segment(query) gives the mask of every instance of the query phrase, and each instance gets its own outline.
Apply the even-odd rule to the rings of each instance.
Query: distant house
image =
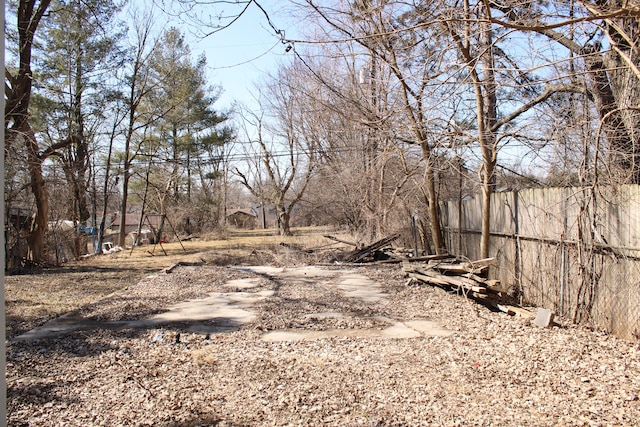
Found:
[[[256,228],[258,217],[257,213],[252,209],[236,209],[231,211],[227,216],[227,223],[237,228],[248,229],[252,229]]]
[[[137,231],[140,221],[140,213],[127,213],[125,216],[125,230],[127,234],[132,232]],[[146,229],[153,228],[155,232],[160,227],[162,220],[162,215],[155,215],[149,214],[143,219],[142,228]],[[120,214],[118,213],[113,215],[110,226],[113,232],[119,232],[120,228]],[[105,227],[109,227],[108,223]]]

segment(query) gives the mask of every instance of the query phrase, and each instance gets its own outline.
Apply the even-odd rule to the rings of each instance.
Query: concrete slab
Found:
[[[222,295],[229,299],[229,301],[235,305],[242,306],[250,306],[254,305],[258,301],[264,299],[274,294],[274,290],[264,290],[256,292],[242,292],[226,293]]]
[[[409,327],[427,336],[438,336],[445,337],[452,336],[454,332],[443,327],[440,323],[432,321],[426,320],[413,320],[411,321],[405,321],[404,324]]]
[[[316,266],[304,266],[292,268],[284,268],[265,266],[248,266],[239,268],[243,271],[269,275],[276,279],[284,282],[289,281],[304,281],[308,282],[320,278],[325,278],[338,277],[338,282],[337,287],[343,291],[346,297],[353,298],[357,298],[369,302],[377,302],[383,300],[387,295],[382,292],[380,286],[374,281],[363,275],[355,273],[351,270],[331,270]]]
[[[425,321],[398,322],[381,316],[378,320],[389,320],[393,324],[389,327],[384,329],[334,329],[322,331],[314,331],[293,329],[268,332],[262,336],[262,340],[269,342],[283,342],[306,341],[321,339],[345,337],[360,338],[403,339],[417,338],[423,336],[428,336],[447,337],[453,335],[452,331],[447,330],[435,322]]]
[[[168,311],[144,319],[133,321],[98,322],[71,315],[64,315],[26,333],[16,338],[16,340],[22,340],[39,339],[58,334],[93,328],[113,329],[120,328],[145,328],[176,323],[188,323],[201,322],[201,325],[193,325],[188,329],[206,332],[235,329],[255,319],[256,313],[249,308],[258,301],[271,296],[274,292],[270,290],[264,290],[255,293],[243,292],[222,293],[216,292],[211,294],[207,298],[184,301],[168,308]]]
[[[229,288],[240,289],[250,289],[259,286],[260,278],[246,278],[240,279],[231,280],[222,286]]]
[[[280,277],[311,277],[315,278],[324,277],[332,277],[342,275],[350,272],[347,270],[331,270],[316,266],[303,266],[299,267],[286,269],[277,275]]]
[[[421,333],[399,322],[398,323],[379,332],[381,336],[387,338],[396,338],[401,339],[416,338],[421,336]]]
[[[542,308],[538,308],[536,316],[534,320],[533,319],[533,324],[541,328],[547,328],[553,325],[554,316],[555,316],[554,312],[548,309]]]
[[[274,295],[274,290],[249,291],[260,286],[259,276],[228,281],[223,287],[240,291],[234,292],[212,292],[208,297],[184,301],[167,308],[165,312],[138,321],[106,322],[91,321],[69,314],[56,319],[17,338],[19,340],[36,339],[67,332],[92,328],[112,329],[117,328],[143,328],[156,327],[175,323],[186,324],[189,331],[213,333],[237,329],[243,325],[254,320],[257,316],[252,307],[259,301]],[[268,266],[236,267],[236,269],[257,274],[266,274],[284,283],[295,281],[311,281],[338,287],[346,298],[357,298],[365,302],[376,303],[384,300],[387,296],[379,285],[368,277],[350,270],[331,270],[313,266],[286,269]],[[351,337],[393,339],[406,339],[424,336],[449,336],[454,333],[446,329],[436,322],[418,319],[404,322],[378,315],[375,319],[390,325],[383,329],[334,329],[322,331],[305,330],[307,329],[274,331],[264,334],[262,339],[266,341],[296,341],[340,337]],[[305,314],[303,319],[314,319],[318,320],[350,316],[353,314],[329,311]]]
[[[262,340],[269,342],[284,342],[309,341],[323,339],[343,337],[362,338],[377,338],[381,337],[380,331],[366,329],[340,330],[334,330],[317,331],[299,330],[291,330],[275,331],[269,332],[263,335]]]
[[[96,324],[95,322],[91,323],[87,321],[87,319],[80,318],[71,313],[70,314],[66,314],[54,319],[39,327],[33,329],[13,339],[20,341],[40,339],[50,336],[54,336],[62,333],[66,333],[89,328]]]
[[[130,327],[146,326],[153,325],[176,322],[194,322],[221,319],[239,324],[245,324],[253,320],[256,316],[255,312],[245,309],[257,301],[266,298],[274,293],[271,291],[263,291],[254,294],[241,292],[235,293],[212,293],[210,298],[190,300],[175,305],[169,308],[169,311],[155,315],[150,318],[134,322],[129,322]]]
[[[369,302],[377,302],[383,300],[388,294],[383,293],[380,286],[375,282],[364,275],[356,274],[349,274],[341,277],[337,285],[344,293],[346,297],[353,298],[357,298]]]

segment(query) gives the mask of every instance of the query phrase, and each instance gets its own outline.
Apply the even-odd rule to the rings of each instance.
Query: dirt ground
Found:
[[[236,231],[227,235],[147,246],[143,246],[103,256],[92,257],[81,261],[67,263],[60,267],[26,271],[5,276],[5,293],[7,337],[11,339],[49,320],[83,307],[136,283],[145,276],[169,267],[178,262],[197,262],[206,257],[211,264],[224,265],[250,263],[282,264],[290,262],[323,260],[344,245],[336,245],[321,236],[332,230],[318,229],[296,229],[296,235],[288,237],[275,236],[272,231]],[[315,249],[316,254],[307,255],[285,248],[283,244]]]
[[[143,249],[92,259],[47,272],[6,277],[8,424],[12,426],[312,426],[323,425],[350,426],[557,426],[635,426],[640,418],[640,350],[637,344],[560,321],[554,328],[540,329],[523,319],[491,311],[468,300],[435,288],[408,284],[399,265],[359,266],[327,263],[327,242],[316,236],[303,236],[285,243],[273,237],[255,236],[256,241],[185,242],[185,250],[173,244],[166,246],[167,255],[150,254]],[[84,320],[85,327],[37,339],[20,339],[22,334],[70,310],[74,321]],[[203,305],[200,321],[169,319],[160,323],[147,323],[195,302]],[[309,253],[295,248],[316,248]]]

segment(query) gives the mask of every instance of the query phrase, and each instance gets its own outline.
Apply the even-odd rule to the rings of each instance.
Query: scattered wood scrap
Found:
[[[495,257],[471,262],[464,263],[447,260],[431,260],[426,263],[410,263],[406,259],[403,263],[403,270],[412,280],[440,287],[446,290],[460,293],[494,309],[513,315],[530,318],[535,318],[535,314],[521,307],[507,294],[500,289],[498,280],[485,279],[488,266],[495,265]]]
[[[440,260],[453,259],[455,258],[448,254],[441,254],[437,255],[428,255],[410,258],[403,257],[399,258],[393,258],[385,260],[377,261],[377,263],[382,264],[389,264],[407,262],[421,262],[435,260]]]
[[[349,253],[344,257],[342,261],[352,263],[360,262],[366,258],[374,255],[378,251],[389,245],[401,235],[398,234],[393,234],[393,235],[386,237],[375,242],[358,250],[353,251]]]

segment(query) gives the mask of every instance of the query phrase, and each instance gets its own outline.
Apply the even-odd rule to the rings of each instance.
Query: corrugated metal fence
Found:
[[[491,219],[491,255],[498,257],[499,267],[491,272],[492,276],[500,280],[504,288],[519,296],[523,304],[544,307],[576,322],[591,324],[627,339],[640,338],[640,185],[614,187],[552,188],[496,193],[492,196]],[[468,200],[443,202],[441,206],[444,230],[450,252],[473,259],[480,259],[481,200],[479,196]]]

